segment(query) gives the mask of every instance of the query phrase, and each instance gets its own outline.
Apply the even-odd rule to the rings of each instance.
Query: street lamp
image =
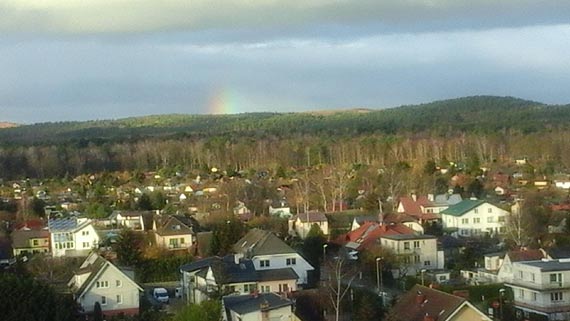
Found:
[[[325,261],[326,255],[326,250],[328,246],[328,244],[323,244],[323,262]]]
[[[421,272],[421,283],[423,287],[424,285],[424,275],[427,270],[425,269],[421,269],[420,274]]]
[[[379,257],[375,259],[376,263],[377,281],[377,288],[380,294],[383,298],[383,286],[382,273],[380,273],[379,264],[383,259],[383,257]]]
[[[503,319],[503,298],[505,294],[506,290],[504,288],[500,288],[499,291],[499,300],[500,316],[500,320],[502,321]]]

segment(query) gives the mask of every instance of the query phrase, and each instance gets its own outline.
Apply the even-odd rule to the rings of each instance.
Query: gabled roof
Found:
[[[570,258],[570,247],[555,247],[545,251],[548,255],[549,257],[553,259],[557,259]]]
[[[260,255],[285,254],[292,253],[297,253],[297,252],[271,232],[255,228],[251,230],[235,244],[233,248],[235,252],[243,254],[247,257],[254,257]]]
[[[462,201],[462,198],[460,194],[438,194],[440,195],[436,195],[433,204],[435,206],[449,206],[454,205]]]
[[[337,240],[337,243],[344,244],[348,247],[360,250],[367,248],[373,244],[381,237],[389,235],[394,235],[403,234],[414,235],[416,231],[402,224],[380,224],[372,222],[366,222],[357,229],[342,236]]]
[[[49,218],[48,225],[49,230],[51,233],[56,232],[74,232],[82,229],[87,226],[91,224],[91,220],[79,220],[73,217],[68,218],[50,219]]]
[[[543,253],[539,250],[520,250],[516,251],[511,251],[507,252],[507,256],[508,255],[511,262],[527,261],[538,260],[542,259],[544,257]]]
[[[292,301],[284,298],[274,293],[259,293],[259,294],[232,296],[227,296],[222,298],[224,306],[228,315],[230,310],[242,315],[258,311],[263,312],[293,305]],[[229,320],[231,320],[230,316]]]
[[[411,290],[402,295],[398,301],[390,311],[390,315],[394,320],[401,321],[422,321],[426,320],[426,316],[434,318],[431,320],[444,321],[449,319],[453,316],[463,307],[468,306],[481,314],[481,320],[491,320],[470,304],[463,298],[420,285],[415,285]]]
[[[157,229],[156,233],[162,236],[195,234],[199,229],[199,224],[195,219],[188,217],[180,215],[172,215],[167,218]]]
[[[410,196],[400,197],[400,203],[402,206],[404,211],[402,212],[411,215],[421,215],[423,212],[421,207],[424,206],[428,206],[432,205],[432,201],[431,203],[426,196],[422,196],[416,197],[416,200],[412,199],[414,198]]]
[[[91,252],[90,254],[82,264],[79,269],[68,283],[69,286],[76,297],[81,297],[99,277],[106,269],[114,269],[125,276],[140,292],[144,290],[136,283],[130,277],[108,261],[106,260],[95,252]],[[83,276],[81,283],[76,283],[77,279],[76,276]]]
[[[299,214],[292,218],[292,220],[297,220],[297,217],[301,222],[305,223],[318,222],[324,222],[328,221],[328,220],[325,214],[320,212],[307,212],[309,213],[305,213]]]
[[[441,212],[442,216],[443,215],[462,216],[471,210],[487,202],[484,200],[476,200],[466,199],[452,206]]]
[[[16,230],[11,233],[12,243],[13,248],[25,248],[30,247],[29,240],[31,239],[44,238],[49,239],[50,235],[47,230]]]

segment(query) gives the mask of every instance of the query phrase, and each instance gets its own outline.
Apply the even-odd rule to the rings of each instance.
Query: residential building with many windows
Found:
[[[67,256],[88,256],[91,250],[98,247],[100,239],[93,226],[91,220],[83,218],[75,218],[52,219],[48,220],[48,229],[50,233],[50,240],[51,252],[54,257]]]
[[[570,320],[570,259],[550,260],[545,259],[541,260],[517,262],[512,264],[513,279],[505,285],[513,289],[515,311],[518,317],[536,319],[536,315],[540,315],[547,320]]]
[[[486,234],[501,234],[506,232],[505,228],[505,224],[510,213],[484,200],[468,199],[451,206],[440,213],[443,227],[449,230],[454,230],[454,236],[467,237],[473,237],[482,236]]]

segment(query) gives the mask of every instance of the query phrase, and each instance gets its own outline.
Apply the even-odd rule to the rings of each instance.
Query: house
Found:
[[[400,269],[396,271],[397,277],[404,275],[415,275],[422,270],[440,270],[444,268],[444,255],[443,251],[438,251],[437,246],[437,237],[429,235],[407,234],[393,234],[391,235],[384,235],[380,237],[380,242],[382,247],[391,249],[397,256],[400,263]]]
[[[70,218],[49,219],[48,224],[48,229],[50,233],[50,240],[51,252],[54,257],[67,256],[87,256],[91,250],[98,247],[100,239],[93,226],[91,220],[83,218],[70,217]]]
[[[381,217],[381,221],[379,221],[384,223],[382,224],[390,225],[401,224],[406,226],[410,228],[419,234],[424,234],[424,228],[422,224],[415,218],[411,216],[404,214],[386,214]]]
[[[181,282],[184,294],[188,296],[188,301],[195,303],[199,303],[209,298],[209,296],[216,293],[249,294],[255,292],[270,293],[268,292],[287,293],[297,290],[297,284],[298,276],[292,268],[286,268],[262,270],[256,270],[252,260],[233,255],[228,255],[222,258],[218,257],[210,257],[187,264],[180,267],[182,278]]]
[[[137,211],[114,211],[109,217],[110,221],[111,219],[111,224],[121,227],[127,228],[135,230],[143,230],[144,226],[143,217],[142,213]]]
[[[544,259],[542,260],[515,262],[512,267],[513,275],[513,280],[504,284],[512,289],[514,296],[513,305],[515,309],[516,316],[521,319],[538,319],[537,316],[541,316],[546,320],[570,320],[570,259],[551,260]]]
[[[371,222],[366,222],[359,228],[344,235],[339,236],[336,240],[335,243],[342,245],[351,250],[363,251],[375,245],[379,245],[379,238],[385,235],[395,235],[404,234],[411,235],[416,234],[414,230],[402,224],[382,224]]]
[[[350,231],[353,231],[359,228],[364,224],[368,222],[378,223],[380,221],[379,217],[381,214],[377,215],[369,215],[355,216],[352,221]]]
[[[292,217],[292,214],[288,203],[286,199],[282,199],[277,201],[274,201],[269,207],[269,214],[272,216],[278,216],[282,218],[288,218]]]
[[[16,230],[11,233],[13,253],[15,256],[39,253],[48,253],[50,250],[50,232],[46,229],[32,230],[34,229],[22,229],[20,230]]]
[[[421,223],[432,221],[439,221],[440,218],[439,213],[447,208],[460,202],[462,199],[459,194],[443,194],[434,196],[433,194],[429,194],[426,196],[417,196],[414,192],[408,197],[401,197],[397,209],[397,213],[404,213],[417,219]]]
[[[246,258],[251,259],[256,270],[261,270],[280,269],[289,267],[293,269],[299,277],[298,284],[307,284],[308,280],[308,272],[314,270],[314,267],[309,264],[302,256],[271,232],[258,229],[252,229],[241,239],[235,244],[233,248],[235,255],[239,258]]]
[[[530,261],[540,260],[545,257],[545,253],[541,250],[525,249],[518,250],[508,251],[505,255],[504,259],[498,271],[498,282],[510,282],[513,278],[513,264],[517,262]]]
[[[555,180],[554,183],[555,183],[555,187],[560,189],[564,189],[566,190],[570,189],[570,180]]]
[[[547,180],[535,180],[533,184],[535,184],[533,185],[539,189],[543,189],[547,188],[550,184],[551,183]]]
[[[274,293],[255,293],[246,295],[233,295],[222,297],[223,321],[246,321],[269,320],[274,320],[291,321],[296,319],[293,313],[293,302],[281,296]]]
[[[155,221],[155,236],[157,245],[164,247],[170,250],[188,249],[196,242],[196,234],[200,230],[198,222],[194,219],[190,217],[179,215],[172,215],[162,219],[158,218]]]
[[[82,264],[68,283],[68,286],[73,294],[74,299],[81,308],[82,312],[86,314],[92,314],[97,301],[100,305],[102,311],[105,316],[111,316],[120,314],[131,315],[135,315],[139,313],[139,300],[140,294],[143,290],[133,279],[114,265],[93,251]]]
[[[468,199],[460,202],[452,206],[441,212],[442,223],[445,229],[454,230],[454,236],[471,237],[481,236],[485,234],[501,234],[506,232],[505,223],[510,213],[484,200]]]
[[[492,321],[492,319],[478,309],[464,298],[416,284],[413,288],[401,296],[397,302],[388,313],[387,320],[394,321]]]
[[[324,213],[318,212],[309,212],[305,213],[302,213],[292,217],[288,222],[289,230],[289,235],[296,235],[303,239],[305,239],[309,233],[313,225],[317,225],[323,233],[325,235],[329,235],[328,219]]]

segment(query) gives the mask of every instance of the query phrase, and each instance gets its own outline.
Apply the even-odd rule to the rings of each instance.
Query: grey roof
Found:
[[[395,240],[407,240],[426,239],[436,239],[436,237],[431,235],[411,234],[397,234],[393,235],[384,235],[380,237],[383,238]]]
[[[78,223],[77,218],[69,218],[49,219],[48,223],[48,227],[50,232],[69,232],[77,230],[82,228],[90,224],[90,221],[86,221],[80,224]]]
[[[30,248],[29,239],[36,239],[40,238],[49,239],[50,235],[47,230],[19,230],[11,232],[12,244],[13,248]],[[49,244],[39,244],[38,247],[45,247],[45,246],[49,247]]]
[[[156,232],[157,234],[162,236],[171,235],[183,235],[194,234],[199,231],[199,223],[195,219],[188,217],[180,215],[172,215],[164,220]]]
[[[234,245],[234,252],[243,254],[248,257],[254,257],[260,255],[285,254],[297,252],[271,232],[258,229],[252,229],[241,239]]]
[[[276,309],[287,306],[291,306],[293,303],[289,300],[282,297],[274,293],[260,293],[256,295],[250,295],[228,296],[222,298],[224,306],[227,314],[231,310],[241,315],[257,311],[267,311]]]
[[[538,260],[536,261],[530,261],[518,262],[515,264],[521,264],[539,268],[542,272],[557,271],[563,271],[570,270],[570,260]]]
[[[445,194],[440,194],[435,196],[434,201],[434,205],[454,205],[462,201],[462,198],[460,194],[451,194],[453,195]]]
[[[553,248],[547,251],[548,254],[551,258],[556,259],[570,258],[570,248],[568,247],[555,247],[557,248]]]
[[[360,225],[366,222],[378,222],[379,215],[364,215],[362,216],[355,216],[353,220],[354,220]]]

